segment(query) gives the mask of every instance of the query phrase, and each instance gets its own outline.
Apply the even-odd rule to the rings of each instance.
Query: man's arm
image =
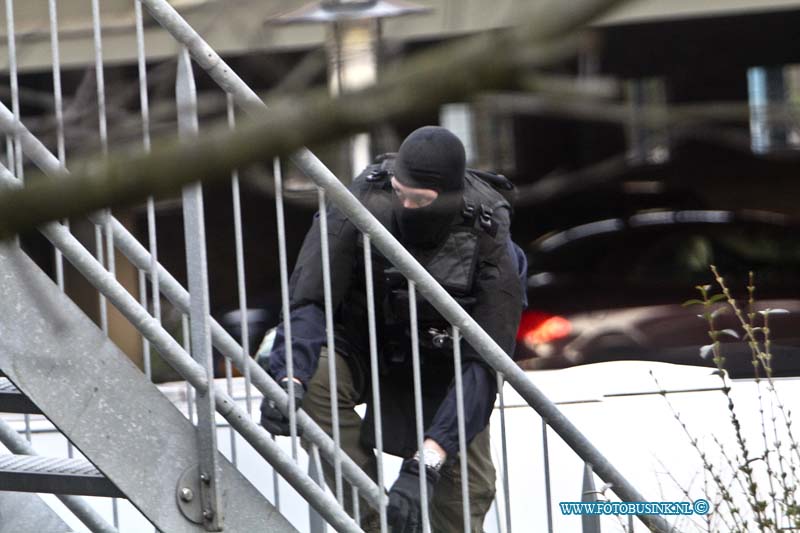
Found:
[[[312,226],[305,238],[290,280],[290,313],[294,377],[305,385],[312,377],[317,367],[321,347],[325,342],[324,297],[319,212],[314,217]],[[338,209],[329,204],[327,212],[330,266],[332,286],[332,306],[336,309],[351,285],[353,273],[352,263],[356,248],[357,230]],[[269,360],[269,373],[279,382],[286,377],[286,341],[282,322],[278,327]]]

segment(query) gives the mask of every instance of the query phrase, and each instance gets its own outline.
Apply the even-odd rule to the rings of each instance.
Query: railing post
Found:
[[[581,502],[597,502],[599,493],[595,486],[593,469],[591,464],[585,463],[584,469]],[[585,514],[581,517],[582,529],[582,533],[601,533],[600,515]]]
[[[209,385],[214,382],[210,326],[209,319],[210,311],[202,188],[198,182],[183,189],[183,208],[188,280],[190,296],[191,355],[206,370]],[[210,531],[221,531],[223,522],[221,511],[222,507],[217,486],[219,467],[217,459],[214,386],[209,386],[203,391],[196,391],[198,453],[199,457],[199,485],[202,504],[202,515],[204,527]],[[178,125],[181,138],[191,139],[197,137],[198,129],[196,90],[189,53],[184,46],[179,55],[176,82],[176,99],[178,107]]]
[[[542,418],[542,434],[544,470],[545,494],[545,500],[547,508],[547,529],[548,533],[553,533],[552,501],[550,477],[549,458],[548,435],[547,436],[548,427],[546,419]]]

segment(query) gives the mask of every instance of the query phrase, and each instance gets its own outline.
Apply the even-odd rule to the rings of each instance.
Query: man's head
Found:
[[[405,243],[420,246],[433,246],[447,234],[451,222],[461,209],[465,169],[465,150],[460,140],[450,130],[435,126],[425,126],[414,131],[404,140],[398,152],[391,182],[395,197],[394,216],[401,238]]]
[[[431,189],[441,193],[461,191],[463,187],[466,162],[464,146],[456,135],[445,128],[437,126],[424,126],[411,133],[400,146],[395,164],[395,177],[403,186],[419,189]]]

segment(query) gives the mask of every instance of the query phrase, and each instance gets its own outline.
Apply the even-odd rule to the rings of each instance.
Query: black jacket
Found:
[[[486,205],[487,195],[480,182],[467,180],[464,193],[465,204],[474,205],[473,217],[478,217],[481,205],[492,214],[492,226],[482,225],[477,218],[470,219],[466,210],[454,219],[450,239],[443,243],[444,250],[409,250],[450,293],[457,298],[484,329],[507,353],[512,353],[521,310],[523,297],[516,258],[510,247],[508,210],[499,205]],[[406,456],[416,448],[412,386],[410,378],[408,327],[401,320],[409,307],[402,305],[403,285],[392,280],[391,267],[373,246],[373,274],[375,286],[379,349],[382,356],[382,402],[385,429],[396,430],[405,437],[394,453]],[[327,205],[332,297],[335,312],[336,350],[349,358],[361,390],[368,391],[369,362],[363,253],[363,240],[359,232],[335,206]],[[321,346],[326,343],[319,219],[318,213],[303,243],[290,283],[294,376],[307,384],[316,369]],[[423,373],[425,436],[436,440],[453,458],[458,449],[458,436],[451,347],[436,351],[426,344],[427,330],[435,324],[445,330],[447,323],[418,295]],[[468,442],[488,424],[497,391],[496,376],[471,346],[464,342],[462,348],[466,430]],[[391,212],[392,193],[387,177],[376,174],[376,166],[372,166],[353,181],[350,190],[388,229],[393,230]],[[279,326],[270,361],[270,373],[278,380],[286,376],[283,328]]]

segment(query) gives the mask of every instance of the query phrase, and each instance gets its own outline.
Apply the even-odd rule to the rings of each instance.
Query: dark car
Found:
[[[720,292],[708,265],[716,265],[746,315],[751,310],[759,326],[768,309],[774,375],[800,375],[800,224],[788,217],[768,212],[704,210],[652,210],[621,218],[609,218],[546,234],[527,247],[529,266],[528,289],[529,308],[523,313],[515,356],[525,369],[549,369],[610,360],[643,360],[713,366],[712,356],[700,348],[710,343],[707,323],[697,316],[703,308],[682,306],[687,300],[699,298],[698,285],[710,285],[714,292]],[[725,368],[732,377],[753,377],[752,352],[747,344],[725,333],[722,354],[727,358]],[[741,333],[739,319],[729,311],[716,316],[717,330],[733,329]],[[748,310],[748,272],[754,272],[756,304]]]

